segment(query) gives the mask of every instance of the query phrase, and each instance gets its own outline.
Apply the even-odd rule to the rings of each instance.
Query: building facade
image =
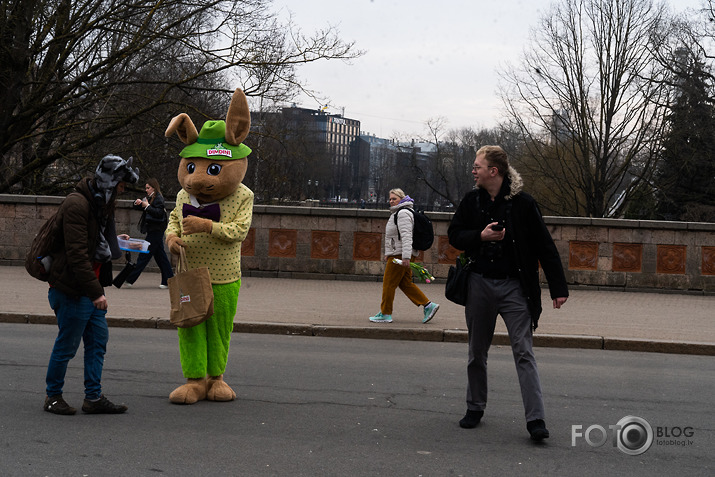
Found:
[[[321,196],[314,198],[345,202],[360,200],[365,192],[362,186],[367,169],[367,163],[363,164],[367,159],[364,148],[359,144],[360,126],[360,121],[321,110],[302,108],[295,105],[281,109],[280,113],[292,130],[307,132],[312,138],[313,143],[316,149],[314,153],[324,155],[329,159],[330,167],[330,173],[326,183],[315,185],[316,179],[308,179]]]

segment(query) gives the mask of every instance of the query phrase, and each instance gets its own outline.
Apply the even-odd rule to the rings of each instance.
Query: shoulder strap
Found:
[[[394,216],[394,220],[397,230],[398,238],[401,242],[401,236],[397,222],[399,211],[404,210],[409,210],[414,216],[414,210],[413,210],[408,207],[402,207],[395,212]]]

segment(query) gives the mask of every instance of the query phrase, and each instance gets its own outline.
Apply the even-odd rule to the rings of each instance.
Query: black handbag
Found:
[[[471,260],[463,264],[463,259],[461,256],[457,258],[455,266],[450,266],[448,273],[445,289],[445,297],[456,304],[464,306],[467,300],[469,287],[469,280]]]

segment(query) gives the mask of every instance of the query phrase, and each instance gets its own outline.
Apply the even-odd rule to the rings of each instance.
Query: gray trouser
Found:
[[[521,390],[526,420],[544,419],[544,408],[540,381],[532,346],[531,317],[518,279],[490,279],[471,272],[469,283],[469,294],[465,309],[469,344],[467,407],[471,410],[484,410],[487,402],[487,357],[494,333],[497,315],[501,315],[507,327]]]

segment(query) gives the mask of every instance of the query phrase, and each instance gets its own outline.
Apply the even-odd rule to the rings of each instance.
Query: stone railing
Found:
[[[569,283],[576,285],[619,287],[627,290],[662,289],[703,293],[715,292],[715,224],[632,220],[546,217],[546,222],[560,252]],[[242,267],[246,275],[302,278],[380,280],[383,271],[382,246],[384,227],[390,212],[383,210],[341,209],[255,205],[252,226],[242,250]],[[63,198],[38,196],[0,195],[0,264],[20,265],[32,238],[41,225],[56,209]],[[437,278],[444,278],[460,252],[448,245],[447,232],[451,213],[427,213],[433,222],[436,236],[435,245],[419,257],[423,263]],[[117,212],[117,232],[138,236],[137,223],[141,213],[132,209],[130,201],[119,201]]]

